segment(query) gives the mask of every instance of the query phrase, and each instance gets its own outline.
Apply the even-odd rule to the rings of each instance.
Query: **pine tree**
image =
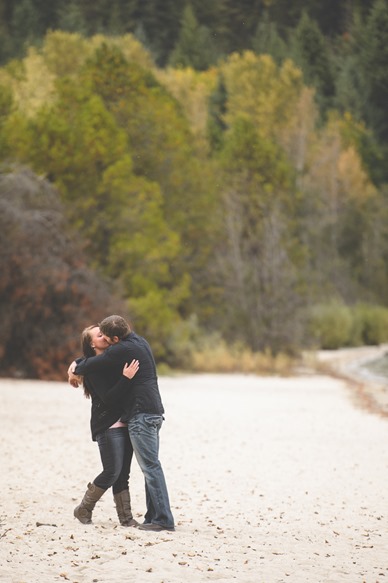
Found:
[[[59,11],[58,18],[58,25],[61,30],[71,32],[77,32],[81,34],[86,34],[87,29],[82,10],[77,2],[73,0]]]
[[[315,87],[317,91],[317,100],[323,112],[331,105],[334,95],[334,81],[333,66],[328,48],[327,43],[316,22],[310,19],[307,13],[303,13],[300,21],[292,36],[292,56],[295,61],[302,69],[306,83]]]
[[[262,19],[257,26],[255,34],[252,41],[252,47],[255,52],[259,54],[269,54],[277,64],[280,64],[285,57],[288,56],[288,51],[286,43],[281,37],[278,32],[277,25],[269,20],[268,12],[266,11]]]
[[[151,44],[147,47],[151,52],[158,65],[163,66],[167,63],[170,55],[178,39],[183,11],[187,0],[148,0],[138,3],[136,14],[137,27],[142,26],[146,37]]]
[[[374,131],[379,140],[388,144],[388,26],[388,2],[385,0],[377,0],[375,3],[368,19],[363,38],[363,44],[360,59],[365,87],[365,118],[367,122]]]
[[[33,4],[32,0],[23,0],[14,7],[11,24],[13,45],[14,54],[21,55],[29,45],[35,43],[42,33],[42,30],[40,20],[40,15]]]
[[[209,29],[205,26],[199,24],[190,4],[185,9],[183,14],[182,25],[178,41],[170,58],[170,65],[177,67],[191,67],[197,70],[205,70],[216,61],[217,55],[214,42]]]
[[[220,48],[224,54],[229,54],[232,52],[248,49],[251,43],[251,39],[256,29],[259,20],[262,3],[260,0],[240,0],[237,2],[234,0],[216,0],[217,10],[215,18],[214,32],[217,34]]]
[[[217,86],[209,98],[207,132],[209,141],[213,150],[218,150],[222,145],[224,133],[227,127],[224,117],[226,112],[227,98],[227,91],[224,80],[221,74],[219,74]]]

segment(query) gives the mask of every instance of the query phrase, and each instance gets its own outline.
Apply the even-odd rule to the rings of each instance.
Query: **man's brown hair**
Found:
[[[100,329],[102,333],[112,339],[117,336],[120,340],[126,336],[131,332],[131,328],[125,319],[118,315],[111,315],[102,320],[99,324]]]

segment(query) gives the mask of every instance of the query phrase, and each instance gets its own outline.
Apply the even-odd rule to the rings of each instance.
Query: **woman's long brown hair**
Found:
[[[98,324],[93,325],[89,326],[84,329],[81,334],[81,347],[84,357],[91,357],[96,355],[94,348],[91,345],[92,340],[90,332],[93,328],[98,328]],[[84,383],[83,384],[84,394],[86,398],[90,398],[90,393]]]

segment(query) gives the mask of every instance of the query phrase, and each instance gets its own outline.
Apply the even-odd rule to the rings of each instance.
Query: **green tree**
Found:
[[[250,50],[241,55],[235,54],[231,55],[220,68],[228,95],[228,101],[224,118],[225,122],[232,127],[235,118],[243,114],[252,120],[257,130],[264,137],[277,142],[280,133],[289,123],[299,102],[303,86],[301,71],[289,60],[284,61],[281,67],[277,66],[273,59],[268,55],[256,55]]]
[[[388,5],[386,0],[377,0],[374,4],[369,17],[364,31],[362,52],[360,54],[360,64],[362,68],[363,76],[363,80],[365,84],[365,101],[364,103],[365,119],[368,125],[372,128],[379,140],[388,144],[388,113],[387,109],[388,95]]]
[[[288,48],[286,43],[279,34],[276,23],[270,22],[267,10],[263,16],[262,20],[258,23],[255,34],[252,40],[252,49],[258,54],[267,54],[271,56],[278,65],[288,56]]]
[[[58,17],[58,26],[61,30],[75,33],[86,34],[87,28],[82,10],[78,2],[74,0],[67,3],[59,10]]]
[[[357,142],[357,149],[372,179],[376,184],[380,184],[386,180],[386,170],[384,160],[384,142],[377,138],[376,128],[368,114],[369,110],[375,112],[368,99],[368,82],[366,78],[370,73],[363,67],[364,53],[368,45],[364,22],[357,14],[353,20],[350,33],[340,45],[340,50],[336,59],[337,65],[336,95],[334,103],[339,111],[350,116],[360,124],[364,126],[368,120],[368,127],[359,132],[359,138]]]
[[[363,81],[360,72],[359,64],[357,56],[352,54],[342,55],[341,62],[336,82],[335,103],[336,107],[342,112],[351,112],[358,120],[362,120],[364,116],[364,90]]]
[[[205,25],[199,25],[192,8],[189,3],[183,12],[182,25],[178,41],[170,57],[169,61],[171,66],[180,67],[192,67],[197,70],[205,70],[217,60],[217,50],[210,31]]]
[[[43,31],[42,31],[39,12],[36,9],[32,0],[21,0],[21,2],[15,5],[13,12],[11,25],[12,33],[12,38],[15,54],[21,56],[26,51],[28,46],[37,42]]]
[[[143,29],[145,38],[149,41],[150,45],[146,47],[152,51],[151,52],[157,64],[163,67],[168,61],[169,57],[175,46],[179,36],[183,11],[186,4],[186,0],[147,0],[147,2],[139,2],[137,7],[136,14],[137,25]]]
[[[357,0],[356,2],[347,0],[328,0],[324,3],[319,0],[293,0],[293,3],[286,0],[277,0],[268,2],[269,6],[268,9],[272,21],[276,22],[281,29],[293,29],[297,27],[304,11],[309,17],[317,22],[320,28],[327,37],[334,37],[346,31],[352,13],[356,5],[364,7],[371,1]]]
[[[224,80],[222,74],[219,74],[216,88],[211,94],[209,98],[207,130],[208,136],[212,150],[218,150],[222,145],[224,133],[227,127],[225,120],[226,109],[227,105],[227,92]]]
[[[10,28],[10,20],[7,13],[8,12],[7,8],[8,8],[6,0],[0,0],[0,65],[6,62],[12,55],[12,40]]]
[[[292,56],[294,60],[302,69],[306,83],[315,87],[317,91],[317,101],[324,113],[331,106],[334,95],[334,77],[332,60],[327,46],[327,42],[315,21],[308,17],[308,15],[304,12],[292,37]]]
[[[261,0],[240,0],[238,3],[233,0],[217,0],[209,4],[213,5],[214,14],[212,21],[211,29],[217,37],[220,49],[224,56],[233,52],[248,49],[260,18],[260,14],[263,4]]]
[[[57,98],[25,122],[10,124],[10,137],[15,155],[29,163],[39,172],[43,172],[58,186],[72,222],[86,237],[90,256],[108,275],[120,280],[133,312],[143,329],[153,328],[152,339],[157,339],[158,355],[165,357],[168,336],[176,322],[187,313],[190,284],[193,280],[200,282],[199,272],[203,273],[204,257],[211,246],[207,244],[210,204],[205,206],[203,184],[207,179],[206,168],[195,156],[188,126],[177,103],[150,73],[134,63],[129,64],[118,48],[101,45],[87,63],[80,76],[57,80]],[[151,296],[153,305],[164,306],[163,328],[158,328],[160,319],[153,321],[149,305]],[[191,213],[191,222],[187,225],[187,212]],[[202,236],[203,246],[197,246]]]
[[[193,278],[200,280],[199,265],[203,265],[203,258],[198,250],[198,241],[203,240],[202,253],[207,247],[208,235],[214,204],[212,181],[209,177],[209,165],[198,155],[188,122],[178,103],[156,79],[151,72],[132,62],[128,63],[117,49],[106,46],[97,51],[94,59],[89,62],[86,74],[95,92],[101,95],[107,108],[112,112],[118,124],[126,133],[133,161],[134,173],[158,184],[162,194],[165,219],[173,231],[179,234],[182,247],[173,268],[177,281],[185,273],[190,273]],[[189,225],[186,218],[189,211],[190,219]]]

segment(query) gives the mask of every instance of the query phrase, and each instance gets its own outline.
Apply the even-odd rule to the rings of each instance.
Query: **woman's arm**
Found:
[[[139,368],[139,362],[137,359],[133,359],[131,363],[130,364],[126,363],[125,364],[123,370],[123,374],[126,378],[131,379],[134,377],[137,372]]]

